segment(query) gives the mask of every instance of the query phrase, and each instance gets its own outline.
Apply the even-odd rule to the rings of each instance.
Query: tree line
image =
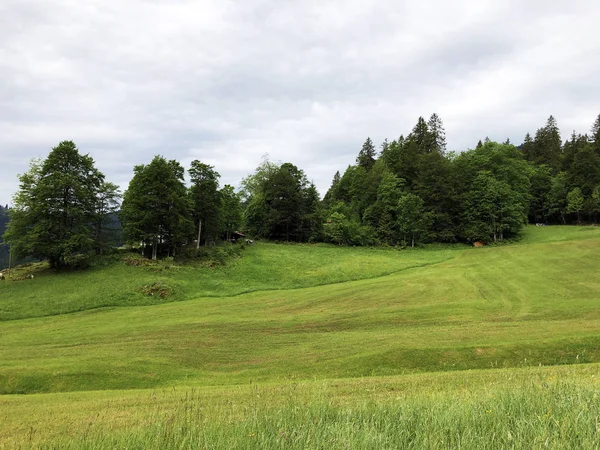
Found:
[[[556,120],[551,115],[545,125],[536,132],[533,139],[528,132],[522,145],[513,146],[508,139],[503,143],[492,142],[488,139],[478,142],[474,149],[458,153],[446,151],[445,132],[441,118],[434,113],[427,121],[421,116],[410,133],[390,142],[384,140],[378,153],[368,137],[356,159],[356,164],[350,165],[342,175],[337,171],[323,202],[327,219],[324,231],[325,240],[342,244],[367,245],[375,243],[413,245],[417,242],[472,242],[476,241],[495,242],[517,236],[526,223],[558,224],[597,222],[600,214],[600,115],[596,118],[589,135],[573,133],[563,144]]]
[[[184,168],[176,161],[167,161],[163,156],[156,156],[149,164],[136,166],[128,188],[122,196],[118,186],[105,180],[105,176],[94,165],[93,159],[88,155],[81,155],[72,141],[63,141],[51,151],[46,160],[32,160],[29,171],[19,176],[20,185],[12,206],[8,211],[10,219],[4,237],[15,258],[30,257],[49,261],[51,267],[58,268],[85,265],[94,257],[110,250],[120,243],[123,234],[126,241],[138,247],[150,257],[171,256],[178,250],[194,241],[196,248],[203,242],[208,243],[220,237],[228,238],[229,233],[240,224],[241,212],[240,201],[232,186],[227,185],[219,189],[219,175],[212,167],[194,160],[189,170],[192,185],[187,188],[184,182]]]
[[[526,223],[564,224],[597,222],[600,216],[600,114],[596,119],[589,134],[573,134],[563,143],[555,118],[551,117],[532,137],[528,132],[521,145],[492,142],[487,138],[472,149],[459,153],[447,151],[444,126],[440,117],[434,113],[427,121],[421,117],[409,133],[391,141],[385,140],[378,151],[371,139],[367,138],[352,165],[334,175],[331,186],[321,201],[315,186],[301,169],[289,162],[277,163],[265,159],[254,172],[243,180],[237,193],[231,185],[219,186],[220,175],[213,167],[195,159],[187,169],[189,181],[185,180],[186,169],[177,161],[156,156],[149,163],[135,166],[129,186],[123,194],[97,170],[90,155],[81,155],[73,142],[65,140],[52,150],[46,159],[32,161],[29,171],[19,177],[20,187],[8,212],[10,220],[3,238],[17,257],[27,256],[48,260],[54,268],[77,265],[125,241],[140,248],[147,257],[174,256],[230,239],[235,231],[242,229],[255,238],[302,242],[328,242],[343,245],[415,245],[425,242],[498,242],[517,236]],[[0,208],[0,232],[7,218],[7,208]],[[6,253],[6,246],[0,246],[0,258]]]

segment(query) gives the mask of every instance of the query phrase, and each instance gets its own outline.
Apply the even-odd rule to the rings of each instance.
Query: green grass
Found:
[[[188,266],[169,263],[159,263],[155,266],[145,267],[128,266],[121,261],[83,271],[64,272],[59,275],[40,265],[23,268],[16,275],[22,278],[33,272],[37,278],[11,282],[0,282],[0,321],[61,314],[104,307],[121,306],[152,305],[201,297],[223,297],[264,290],[293,289],[376,277],[415,267],[438,263],[451,258],[465,247],[449,247],[426,250],[405,250],[370,248],[343,248],[327,245],[294,245],[259,243],[244,249],[242,258],[214,268]],[[168,298],[145,295],[141,292],[144,286],[159,282],[170,290],[171,294]]]
[[[301,382],[290,380],[276,384],[244,385],[229,387],[182,387],[158,390],[106,391],[0,397],[0,447],[13,448],[125,448],[129,449],[208,448],[357,448],[467,448],[472,449],[521,448],[600,448],[600,364],[516,369],[501,369]]]
[[[0,445],[99,448],[193,448],[411,448],[599,448],[600,308],[600,228],[591,227],[528,227],[520,244],[480,248],[434,247],[409,251],[264,244],[248,248],[243,258],[224,268],[143,268],[114,264],[103,269],[57,275],[47,272],[32,280],[0,284],[0,384],[0,400]],[[173,289],[174,295],[166,300],[141,295],[138,287],[157,280]]]
[[[530,225],[525,230],[518,242],[520,244],[543,243],[578,240],[593,239],[600,238],[600,226],[553,226],[539,227]]]

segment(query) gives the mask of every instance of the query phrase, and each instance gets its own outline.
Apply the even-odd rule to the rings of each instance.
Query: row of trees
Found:
[[[150,248],[154,259],[162,252],[170,256],[179,248],[196,240],[196,248],[203,242],[209,243],[223,234],[226,239],[231,231],[240,224],[241,210],[239,198],[230,185],[219,190],[219,174],[210,166],[194,161],[190,169],[191,187],[187,188],[184,183],[184,169],[179,163],[156,156],[150,164],[135,166],[133,177],[121,203],[121,193],[116,185],[105,180],[105,176],[95,168],[93,159],[88,155],[81,155],[73,142],[65,141],[54,147],[46,159],[32,161],[29,171],[19,177],[20,188],[8,213],[10,218],[4,237],[15,258],[26,257],[48,260],[52,267],[76,266],[87,262],[91,256],[100,254],[122,243],[123,231],[128,242],[141,245],[142,249]],[[0,211],[0,219],[4,219],[6,211],[3,207]]]
[[[403,242],[413,245],[418,241],[469,242],[480,240],[496,242],[517,235],[526,222],[564,223],[598,222],[600,209],[600,115],[595,121],[590,135],[574,134],[563,144],[556,121],[551,115],[544,127],[540,128],[533,139],[528,133],[522,146],[514,147],[508,140],[502,144],[489,141],[479,142],[474,149],[459,153],[447,153],[443,123],[434,113],[427,121],[420,117],[412,132],[391,142],[384,141],[378,154],[370,138],[366,140],[356,159],[356,164],[348,167],[342,176],[337,172],[323,202],[327,220],[323,235],[327,241],[355,245],[381,243],[393,245]]]
[[[238,193],[229,185],[219,188],[219,175],[213,167],[196,160],[188,168],[189,184],[185,184],[185,168],[178,162],[157,156],[148,164],[135,166],[133,177],[124,195],[98,171],[90,155],[81,155],[72,141],[61,142],[46,159],[33,161],[28,172],[20,176],[20,188],[9,211],[10,220],[4,238],[16,255],[48,259],[53,267],[72,265],[94,254],[100,254],[121,241],[123,232],[126,240],[146,250],[149,257],[175,254],[183,247],[198,247],[229,239],[233,231],[243,227],[251,236],[286,241],[321,241],[351,245],[414,245],[420,242],[497,241],[516,236],[526,222],[563,223],[597,222],[600,217],[600,116],[596,119],[589,135],[575,134],[562,143],[557,121],[551,116],[533,138],[527,134],[522,145],[516,147],[507,141],[501,144],[486,139],[473,149],[460,153],[447,152],[444,127],[441,118],[434,113],[428,120],[420,118],[410,133],[389,142],[385,139],[379,152],[368,137],[355,160],[341,175],[338,171],[323,200],[302,170],[290,163],[273,163],[266,158],[255,172],[243,180]],[[0,208],[0,231],[6,219],[6,208]],[[0,257],[6,254],[6,246],[0,246]]]
[[[232,232],[240,226],[242,212],[240,199],[230,184],[219,189],[219,175],[213,167],[196,160],[192,162],[189,170],[190,188],[186,187],[184,180],[185,170],[176,160],[167,160],[161,156],[156,156],[149,164],[135,166],[134,175],[127,190],[124,194],[121,215],[125,235],[130,242],[141,243],[143,248],[151,248],[151,258],[156,259],[159,254],[174,255],[182,246],[193,244],[198,249],[202,244],[210,245],[220,238],[229,240]]]

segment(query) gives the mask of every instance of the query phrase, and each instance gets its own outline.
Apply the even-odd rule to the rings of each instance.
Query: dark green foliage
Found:
[[[189,190],[189,194],[192,211],[192,216],[196,225],[196,249],[202,244],[202,238],[204,235],[204,242],[208,244],[214,241],[221,232],[222,226],[219,216],[221,211],[222,201],[221,194],[219,190],[219,181],[220,175],[215,171],[213,166],[202,163],[195,159],[191,164],[189,171],[191,186]],[[230,223],[234,220],[228,217]]]
[[[531,166],[530,179],[531,186],[530,193],[530,206],[528,218],[531,223],[546,223],[550,221],[552,214],[550,210],[551,199],[550,198],[552,187],[552,169],[544,164]]]
[[[152,258],[157,259],[160,245],[162,251],[168,255],[189,240],[193,230],[186,188],[183,182],[184,170],[177,161],[168,161],[161,156],[156,156],[149,165],[139,165],[134,168],[134,175],[124,196],[121,215],[124,230],[129,242],[136,244],[141,242],[143,246],[152,246]]]
[[[537,130],[533,144],[528,154],[528,159],[537,164],[546,164],[555,171],[559,171],[561,167],[562,151],[562,143],[556,119],[550,115],[545,126]]]
[[[462,154],[455,160],[455,167],[460,177],[461,207],[459,238],[469,241],[482,240],[487,241],[500,241],[507,237],[517,235],[526,221],[529,205],[531,184],[529,178],[529,168],[520,151],[513,146],[488,142],[480,148]]]
[[[222,226],[226,241],[229,241],[231,233],[239,229],[242,222],[242,209],[240,196],[235,191],[232,185],[226,185],[220,190],[221,204],[221,214],[220,214]]]
[[[408,137],[408,141],[414,143],[416,146],[418,153],[422,154],[430,152],[434,150],[435,146],[434,137],[430,131],[428,125],[422,117],[419,118],[417,123]]]
[[[113,247],[122,244],[122,228],[118,216],[120,205],[121,194],[117,185],[109,182],[103,182],[99,189],[96,201],[96,218],[93,226],[93,230],[96,243],[96,253],[101,254]]]
[[[93,159],[88,155],[80,155],[74,143],[70,141],[63,141],[53,149],[45,160],[32,162],[30,171],[20,176],[20,189],[14,200],[14,206],[10,211],[10,222],[4,239],[10,243],[14,255],[48,259],[52,267],[78,266],[84,265],[91,254],[100,251],[105,245],[105,228],[107,216],[114,212],[119,196],[116,186],[104,182],[104,176],[94,166]]]
[[[431,225],[432,219],[432,214],[425,211],[424,202],[420,197],[411,193],[409,193],[400,198],[397,208],[397,220],[398,226],[403,236],[403,240],[411,242],[411,247],[415,247],[415,242],[422,234],[426,232]]]
[[[183,183],[184,168],[177,162],[156,157],[151,164],[136,166],[121,212],[125,232],[130,243],[152,248],[153,257],[181,252],[184,246],[212,245],[220,238],[229,241],[234,231],[248,232],[249,237],[301,242],[327,242],[350,245],[397,245],[401,243],[499,241],[517,236],[528,220],[534,223],[591,223],[600,220],[600,115],[595,119],[589,136],[575,133],[562,145],[557,120],[552,115],[533,137],[528,133],[519,147],[512,146],[508,138],[502,145],[486,139],[478,142],[475,149],[459,153],[447,152],[444,126],[440,117],[434,112],[427,121],[421,116],[408,136],[389,141],[384,139],[378,158],[373,140],[367,137],[356,159],[342,174],[337,170],[323,201],[302,170],[290,163],[276,164],[265,158],[253,174],[242,180],[238,194],[231,185],[219,190],[219,175],[212,166],[194,160],[191,165],[189,190]],[[76,158],[74,144],[67,142],[58,146],[73,153],[72,167],[53,169],[61,164],[54,155],[45,162],[34,162],[29,172],[21,176],[21,189],[11,213],[12,221],[6,236],[13,240],[15,254],[49,258],[57,266],[77,263],[87,255],[103,252],[121,241],[117,212],[119,194],[116,186],[105,182],[89,157]],[[0,247],[0,262],[6,261],[7,246]],[[7,210],[0,208],[0,229]],[[63,206],[76,197],[76,201],[67,207]]]
[[[371,139],[368,137],[363,145],[361,150],[358,155],[356,162],[358,166],[363,168],[365,171],[369,171],[373,166],[375,162],[376,158],[375,159],[376,153],[375,148]]]
[[[446,151],[446,143],[445,130],[441,118],[435,113],[433,113],[430,118],[427,125],[430,133],[433,146],[433,150],[443,155]]]
[[[535,143],[528,134],[522,147],[517,148],[509,143],[497,144],[487,138],[474,149],[456,155],[451,152],[446,155],[443,126],[440,118],[434,114],[427,123],[421,117],[408,137],[383,143],[381,155],[367,172],[361,165],[349,166],[341,177],[336,176],[323,204],[328,209],[325,236],[328,241],[338,243],[352,242],[352,232],[358,233],[363,226],[382,244],[395,245],[403,241],[413,243],[437,241],[447,242],[483,240],[487,242],[497,242],[517,235],[528,220],[546,222],[568,216],[566,191],[563,195],[554,179],[554,169],[548,165],[527,164],[526,158],[535,156]],[[584,203],[584,210],[600,211],[600,182],[598,182],[597,201],[590,194]],[[540,136],[558,136],[556,122],[552,118]],[[596,181],[588,169],[588,180]],[[585,157],[586,153],[577,155],[576,159]],[[357,237],[355,243],[365,241]]]
[[[304,172],[291,163],[277,165],[265,160],[257,169],[255,174],[245,179],[242,184],[247,206],[244,215],[245,227],[252,236],[287,241],[306,241],[320,238],[323,218],[320,208],[319,196],[314,185],[308,182]]]

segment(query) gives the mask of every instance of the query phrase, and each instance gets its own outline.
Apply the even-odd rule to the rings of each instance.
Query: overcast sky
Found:
[[[600,2],[589,0],[442,1],[352,0],[241,0],[237,1],[133,0],[1,0],[0,5],[0,204],[8,203],[18,187],[17,174],[27,170],[30,158],[43,157],[62,140],[74,140],[81,153],[89,153],[108,180],[127,188],[134,164],[147,163],[158,153],[187,165],[194,158],[213,165],[222,176],[221,182],[235,185],[255,169],[266,152],[273,161],[291,162],[302,168],[324,195],[336,170],[342,171],[353,162],[367,135],[377,144],[409,132],[419,117],[438,112],[445,124],[449,150],[463,151],[485,137],[520,143],[527,131],[534,133],[553,113],[565,138],[574,130],[587,133],[600,110]]]

